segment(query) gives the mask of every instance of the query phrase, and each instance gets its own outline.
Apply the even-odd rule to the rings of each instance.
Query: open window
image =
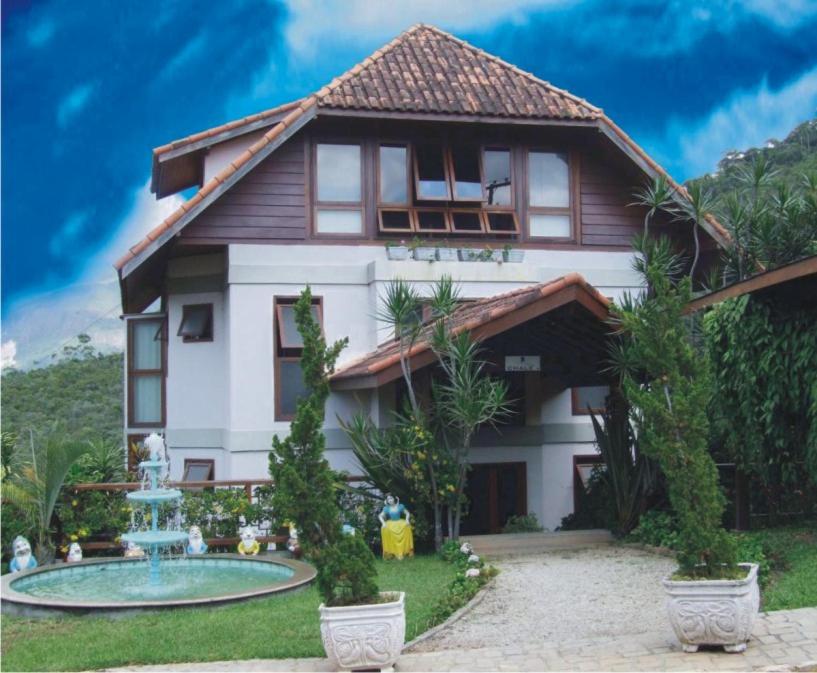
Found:
[[[460,210],[451,210],[451,229],[452,233],[470,234],[481,234],[485,232],[485,224],[483,214],[480,210],[468,210],[462,209]]]
[[[453,144],[450,149],[451,180],[453,188],[453,201],[472,201],[481,202],[483,198],[483,187],[481,157],[479,147],[472,145]]]
[[[378,230],[384,233],[394,233],[405,234],[414,231],[414,218],[410,210],[411,194],[409,175],[409,151],[407,145],[399,144],[379,145],[378,152],[378,177],[377,181],[378,197]]]
[[[571,217],[570,165],[567,153],[532,151],[528,153],[529,210],[529,233],[531,238],[542,238],[572,240],[573,236]]]
[[[128,372],[128,426],[133,427],[163,427],[165,423],[165,390],[166,356],[165,317],[155,318],[133,318],[128,320],[127,360]]]
[[[303,342],[297,329],[295,318],[294,305],[297,301],[298,297],[276,297],[274,301],[275,307],[275,327],[274,331],[275,343],[274,376],[275,421],[289,421],[293,419],[298,400],[307,394],[300,363],[303,347]],[[313,297],[312,304],[313,315],[322,327],[322,300],[318,297]]]
[[[610,386],[588,386],[574,387],[571,392],[572,410],[572,415],[580,415],[599,414],[605,411],[607,403],[607,399],[610,394]]]
[[[508,148],[486,148],[483,154],[484,188],[486,206],[490,208],[503,207],[512,207],[513,203],[512,177],[511,170],[511,154]]]
[[[213,341],[213,303],[206,304],[184,305],[182,309],[182,316],[176,336],[181,336],[184,343],[204,342]]]
[[[412,213],[409,209],[385,208],[378,208],[378,224],[380,232],[389,233],[397,233],[404,234],[412,232],[414,228]]]
[[[183,477],[182,481],[187,482],[192,482],[211,481],[215,479],[215,468],[213,459],[185,459]]]
[[[444,145],[440,142],[422,142],[414,145],[414,166],[416,199],[421,200],[440,200],[447,201],[451,199],[451,195],[446,166],[447,165]]]
[[[573,488],[574,512],[579,511],[582,502],[585,496],[589,493],[592,475],[596,472],[606,469],[603,458],[599,455],[588,454],[590,455],[573,455]]]
[[[422,233],[447,233],[450,229],[447,211],[443,209],[423,208],[415,209],[416,225],[416,231]]]
[[[485,213],[487,225],[487,232],[492,234],[509,235],[517,234],[519,231],[518,221],[515,212],[511,211],[505,212],[492,212],[490,211]]]
[[[315,227],[316,233],[323,235],[360,235],[363,229],[362,206],[362,174],[361,145],[355,144],[318,143],[315,150],[316,182],[316,192]]]

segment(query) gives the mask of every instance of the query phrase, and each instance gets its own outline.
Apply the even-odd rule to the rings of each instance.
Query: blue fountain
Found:
[[[121,536],[124,542],[135,544],[149,551],[150,573],[150,583],[155,585],[161,583],[160,570],[160,550],[187,542],[188,536],[186,532],[159,528],[159,506],[164,503],[181,501],[182,491],[163,487],[160,483],[160,476],[167,476],[169,464],[166,458],[165,446],[163,438],[153,433],[145,441],[145,446],[150,450],[150,460],[139,463],[139,469],[144,476],[142,482],[142,489],[128,493],[126,498],[134,504],[151,506],[150,530],[134,530]]]

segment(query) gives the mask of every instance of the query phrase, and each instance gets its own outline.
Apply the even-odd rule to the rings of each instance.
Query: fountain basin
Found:
[[[152,545],[167,546],[184,543],[188,541],[188,533],[180,531],[158,530],[148,530],[122,534],[121,539],[126,542],[131,542],[143,547]]]
[[[54,564],[23,572],[3,576],[0,586],[3,613],[27,616],[54,616],[59,614],[114,613],[118,614],[175,607],[213,606],[286,592],[310,583],[315,577],[315,569],[307,564],[287,559],[256,557],[249,558],[232,554],[218,554],[162,560],[159,585],[148,583],[149,563],[143,560],[121,559],[94,559],[72,564]]]
[[[130,492],[125,496],[128,500],[133,502],[150,504],[180,500],[183,496],[181,491],[177,489],[144,489]]]

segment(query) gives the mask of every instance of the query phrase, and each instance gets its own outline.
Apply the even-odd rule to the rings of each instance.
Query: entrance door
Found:
[[[527,514],[526,474],[526,463],[513,463],[473,464],[469,473],[466,493],[469,503],[469,508],[461,523],[461,534],[479,534],[500,533],[510,516]]]

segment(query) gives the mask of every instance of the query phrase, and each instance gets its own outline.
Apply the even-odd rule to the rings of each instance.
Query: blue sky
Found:
[[[817,0],[681,1],[677,2],[585,0],[419,0],[403,3],[351,0],[338,2],[250,0],[208,3],[177,0],[41,0],[36,2],[3,0],[2,9],[2,291],[4,319],[24,300],[74,283],[113,279],[110,263],[175,205],[173,198],[156,203],[147,191],[153,146],[297,97],[316,89],[416,21],[433,23],[600,106],[677,178],[685,179],[713,169],[724,150],[755,145],[784,134],[795,124],[814,115],[817,104]]]

